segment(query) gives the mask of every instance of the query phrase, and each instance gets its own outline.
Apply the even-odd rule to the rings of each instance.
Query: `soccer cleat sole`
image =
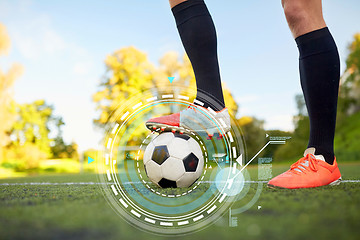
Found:
[[[341,176],[340,178],[328,184],[328,185],[333,186],[339,185],[341,183],[342,179]]]
[[[336,186],[340,184],[342,179],[341,176],[340,178],[326,185],[322,185],[325,186]],[[268,187],[272,189],[302,189],[300,188],[287,188],[276,186],[275,185],[267,184]],[[315,188],[313,187],[308,187],[311,188]],[[319,186],[317,187],[321,187],[323,186]]]
[[[287,188],[281,187],[269,184],[266,185],[271,189],[289,189]]]
[[[196,133],[200,135],[206,135],[206,137],[208,140],[217,139],[222,139],[223,137],[223,135],[219,133],[212,133],[205,131],[207,130],[197,131],[192,131],[188,129],[182,128],[184,127],[173,126],[162,124],[156,123],[146,123],[146,126],[150,131],[154,132],[158,132],[159,134],[163,132],[169,132],[176,133],[176,132],[181,134],[188,133]]]

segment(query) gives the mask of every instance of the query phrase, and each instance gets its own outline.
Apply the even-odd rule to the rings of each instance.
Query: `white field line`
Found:
[[[0,186],[14,186],[33,185],[95,185],[112,184],[110,183],[89,182],[67,182],[61,183],[41,182],[30,182],[28,183],[0,183]],[[360,183],[360,180],[342,180],[341,183]],[[245,183],[266,183],[269,181],[245,181]],[[138,181],[136,182],[127,182],[123,184],[143,184],[142,182]],[[201,183],[214,183],[214,181],[201,181]]]

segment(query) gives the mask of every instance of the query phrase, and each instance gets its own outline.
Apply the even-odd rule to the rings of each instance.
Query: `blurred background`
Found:
[[[175,77],[174,84],[194,88],[195,81],[190,62],[184,52],[167,1],[91,1],[0,0],[0,178],[5,178],[47,173],[66,173],[95,172],[94,166],[87,163],[87,156],[95,158],[104,134],[104,125],[112,112],[119,105],[131,97],[151,88],[156,92],[171,91],[167,77]],[[280,1],[216,1],[207,0],[207,4],[217,27],[219,56],[226,103],[243,130],[249,154],[254,153],[266,143],[265,134],[276,136],[292,136],[286,145],[272,149],[274,163],[298,160],[307,145],[309,124],[299,82],[297,47],[286,24]],[[341,81],[335,149],[339,162],[360,160],[360,54],[360,3],[354,0],[344,1],[329,0],[323,2],[325,19],[337,43],[341,58]],[[139,131],[139,143],[143,133]]]

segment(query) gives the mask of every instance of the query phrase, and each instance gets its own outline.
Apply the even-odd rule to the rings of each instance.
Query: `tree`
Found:
[[[54,117],[53,120],[57,130],[57,134],[55,138],[52,142],[51,145],[51,149],[52,157],[55,158],[66,158],[79,159],[79,157],[77,149],[78,148],[77,144],[73,142],[70,144],[66,144],[63,139],[62,133],[62,126],[65,125],[62,118],[60,117]]]
[[[14,63],[6,73],[0,69],[0,158],[0,162],[5,161],[15,163],[17,170],[31,169],[36,168],[41,160],[49,157],[56,156],[77,157],[77,145],[73,143],[69,145],[65,144],[62,138],[61,126],[64,124],[61,118],[53,115],[53,107],[49,105],[43,100],[37,100],[32,103],[22,104],[17,104],[13,99],[13,85],[16,79],[22,74],[23,70],[22,65]],[[7,33],[4,25],[0,24],[0,54],[7,54],[11,44],[10,39]],[[49,136],[50,130],[57,128],[58,132],[57,137],[53,140]]]
[[[360,156],[359,144],[360,134],[359,123],[360,125],[360,33],[356,33],[352,42],[348,47],[349,54],[346,60],[346,69],[341,78],[340,92],[339,97],[338,111],[336,131],[335,139],[334,143],[335,147],[335,153],[338,158],[342,160],[355,161],[359,160]]]
[[[7,161],[15,163],[18,171],[37,168],[42,160],[52,157],[62,158],[65,157],[77,158],[77,145],[73,143],[69,145],[65,144],[62,137],[61,127],[64,123],[61,117],[55,116],[53,113],[53,107],[49,105],[43,100],[38,100],[31,103],[19,104],[13,104],[14,112],[16,116],[15,122],[13,123],[12,128],[8,133],[12,141],[7,146],[7,153],[6,155]],[[50,133],[55,130],[58,133],[54,139],[50,138]]]
[[[148,60],[146,55],[133,47],[130,47],[121,49],[106,57],[105,63],[107,68],[107,73],[100,84],[99,89],[93,96],[93,100],[97,105],[97,109],[100,110],[100,117],[94,121],[97,124],[101,125],[106,123],[114,110],[128,99],[137,94],[141,95],[145,90],[155,85],[154,79],[156,76],[154,67]]]
[[[39,148],[39,150],[46,154],[48,157],[51,156],[50,145],[51,141],[49,137],[50,125],[55,119],[53,115],[53,107],[49,105],[43,100],[37,100],[32,103],[20,104],[16,104],[15,109],[17,114],[17,118],[10,135],[12,142],[15,146],[21,146],[27,143],[33,144]]]
[[[16,166],[16,170],[20,171],[37,168],[41,160],[45,159],[51,156],[49,133],[50,132],[49,123],[52,119],[52,107],[46,104],[44,100],[40,100],[27,104],[13,104],[13,108],[16,115],[15,121],[9,133],[11,140],[10,144],[7,145],[7,152],[6,157],[8,162],[13,162]]]
[[[179,62],[179,55],[175,52],[168,52],[159,60],[160,68],[158,72],[159,76],[155,81],[160,83],[155,86],[161,91],[165,90],[160,88],[171,89],[173,85],[168,85],[167,78],[169,76],[178,76],[177,85],[180,86],[186,86],[190,89],[196,89],[196,82],[195,77],[191,63],[187,55],[184,54]],[[223,88],[223,92],[225,103],[231,115],[236,116],[238,109],[238,105],[234,99],[230,91],[224,82],[222,82]],[[195,98],[195,95],[191,95],[190,98]],[[164,83],[164,79],[167,81]]]
[[[346,60],[346,67],[345,71],[341,76],[339,96],[337,122],[335,138],[335,154],[342,159],[353,160],[359,159],[360,154],[359,147],[359,143],[358,139],[360,138],[359,124],[360,120],[360,34],[358,33],[354,35],[354,41],[348,46],[349,54]],[[305,110],[305,102],[302,95],[296,95],[296,101],[298,108],[298,115],[294,117],[294,121],[295,129],[292,135],[292,139],[285,145],[281,147],[276,151],[275,156],[278,159],[289,160],[293,160],[299,156],[307,145],[309,136],[310,128],[309,119]]]
[[[346,69],[344,73],[341,78],[340,92],[339,101],[339,113],[341,121],[345,117],[360,111],[360,33],[354,34],[354,39],[352,43],[348,46],[349,54],[346,60]],[[347,116],[343,116],[344,113]]]
[[[161,94],[165,94],[176,91],[181,91],[176,93],[181,94],[189,89],[195,89],[195,78],[190,61],[186,55],[180,58],[178,54],[174,52],[169,52],[160,58],[158,66],[156,66],[149,61],[144,53],[133,47],[127,47],[121,49],[106,57],[105,63],[107,68],[107,71],[100,84],[99,89],[93,96],[93,100],[97,105],[97,110],[99,110],[99,117],[93,121],[99,126],[103,126],[110,118],[112,113],[120,106],[124,108],[123,111],[130,110],[133,105],[125,106],[124,103],[133,96],[137,96],[139,101],[145,101],[148,96],[144,96],[145,91],[151,89],[153,95]],[[238,107],[230,92],[225,87],[224,95],[227,106],[232,114],[236,115]],[[138,144],[148,132],[146,128],[138,129],[131,129],[132,136],[135,141],[126,144]],[[176,77],[176,82],[170,84],[167,77]],[[159,115],[165,112],[170,112],[170,106],[168,110],[164,109],[158,111]],[[137,119],[141,122],[145,122],[147,116],[143,116],[143,119]],[[185,87],[185,90],[178,90],[177,86]],[[195,98],[195,94],[189,96],[190,99]]]
[[[13,112],[11,111],[11,107],[13,91],[13,85],[16,79],[21,75],[23,70],[21,65],[14,63],[7,72],[3,72],[0,68],[0,123],[0,164],[4,157],[4,148],[10,141],[8,132],[10,129],[15,119]],[[10,48],[10,39],[7,33],[6,29],[4,25],[0,24],[0,55],[7,54]]]
[[[100,115],[94,122],[97,126],[103,127],[116,113],[119,107],[123,107],[123,111],[131,110],[132,106],[131,103],[126,107],[127,100],[137,95],[139,101],[145,101],[144,91],[151,88],[160,89],[161,87],[161,83],[155,79],[160,79],[163,75],[163,73],[157,70],[154,65],[149,62],[145,53],[142,52],[133,47],[127,47],[116,51],[112,54],[107,56],[105,60],[107,71],[100,84],[99,89],[93,96],[93,100],[96,104],[99,111]],[[132,135],[133,142],[128,142],[127,145],[137,145],[147,132],[146,128],[137,128],[134,124],[127,128],[127,129]],[[145,121],[145,119],[137,118],[136,121]],[[166,77],[163,81],[167,80]]]
[[[284,145],[280,146],[274,153],[274,158],[277,161],[292,161],[302,155],[307,146],[309,137],[310,129],[309,117],[307,116],[307,112],[305,106],[305,101],[303,96],[304,95],[300,94],[295,96],[295,99],[298,110],[298,114],[293,117],[294,127],[294,131],[291,135],[291,139]]]
[[[71,144],[66,144],[61,136],[59,136],[55,138],[53,142],[54,144],[55,145],[51,146],[52,157],[55,158],[66,158],[79,159],[78,149],[78,145],[74,142],[70,143]]]
[[[263,126],[264,122],[253,117],[249,117],[245,116],[237,120],[237,122],[241,128],[243,132],[243,136],[246,144],[246,148],[248,157],[254,156],[260,149],[260,148],[264,146],[266,140],[265,137],[265,131]]]
[[[10,39],[7,33],[6,27],[2,24],[0,22],[0,55],[5,54],[7,54],[10,48],[11,44]]]

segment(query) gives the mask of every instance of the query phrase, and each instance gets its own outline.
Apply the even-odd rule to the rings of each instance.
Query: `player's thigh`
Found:
[[[284,8],[285,15],[289,17],[302,15],[306,15],[310,17],[314,17],[321,16],[322,14],[322,0],[281,0],[283,8]]]
[[[188,1],[186,0],[169,0],[170,6],[172,8],[177,5],[185,1]]]
[[[282,0],[282,4],[284,9],[285,16],[291,31],[292,31],[294,38],[314,30],[322,28],[326,26],[325,22],[323,18],[322,9],[322,4],[321,0]]]

